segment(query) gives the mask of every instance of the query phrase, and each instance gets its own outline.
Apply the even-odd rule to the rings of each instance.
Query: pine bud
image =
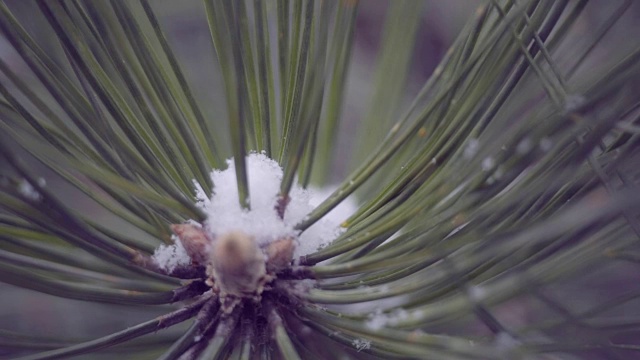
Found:
[[[265,260],[265,256],[257,244],[254,237],[245,233],[238,231],[234,231],[222,235],[217,238],[212,247],[210,263],[213,271],[212,275],[218,288],[223,296],[228,295],[235,295],[240,297],[254,294],[260,292],[261,281],[264,277],[266,273]]]

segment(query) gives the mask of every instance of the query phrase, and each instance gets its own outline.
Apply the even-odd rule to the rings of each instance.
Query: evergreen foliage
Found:
[[[195,199],[199,190],[211,195],[217,187],[209,174],[233,157],[239,207],[251,212],[249,153],[261,152],[278,163],[283,171],[273,211],[283,218],[298,187],[330,186],[328,175],[344,155],[335,150],[353,51],[356,15],[368,2],[342,1],[202,1],[202,20],[207,22],[222,82],[210,85],[211,98],[223,96],[227,109],[210,109],[194,91],[151,1],[25,1],[31,17],[16,15],[16,3],[0,1],[0,29],[9,49],[0,63],[0,282],[58,297],[119,306],[103,308],[113,318],[126,309],[151,319],[96,338],[69,338],[63,333],[22,333],[0,320],[0,358],[50,359],[85,356],[174,359],[369,358],[488,359],[627,359],[639,356],[640,168],[640,40],[614,31],[640,8],[634,1],[491,0],[482,2],[417,96],[405,105],[411,58],[422,17],[423,1],[389,1],[369,105],[357,127],[349,171],[335,191],[293,227],[293,236],[303,233],[351,195],[361,204],[330,244],[290,261],[285,245],[263,245],[266,260],[245,264],[261,269],[248,295],[225,295],[222,277],[231,273],[221,254],[235,254],[241,241],[217,234],[231,245],[198,262],[186,243],[192,262],[166,270],[154,263],[153,251],[176,240],[176,224],[207,225],[207,214]],[[100,209],[101,216],[82,207],[80,201]],[[34,31],[30,21],[41,23],[47,31]],[[249,237],[241,245],[255,250]]]

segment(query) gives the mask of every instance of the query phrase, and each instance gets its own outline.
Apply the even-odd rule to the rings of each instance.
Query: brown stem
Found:
[[[280,219],[283,219],[286,208],[289,203],[291,199],[288,195],[284,195],[286,196],[279,196],[276,204],[275,209]]]

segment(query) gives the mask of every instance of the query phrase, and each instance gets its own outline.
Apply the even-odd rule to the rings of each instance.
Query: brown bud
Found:
[[[171,224],[171,229],[180,240],[182,244],[193,263],[203,265],[207,263],[208,259],[209,245],[210,247],[211,242],[205,232],[202,228],[192,224]]]
[[[274,272],[287,268],[290,264],[292,259],[295,246],[293,239],[289,237],[287,237],[272,242],[266,247],[265,252],[267,256],[267,271]]]
[[[264,277],[266,273],[265,264],[265,256],[260,249],[257,244],[254,237],[245,233],[238,231],[233,231],[220,236],[214,241],[211,252],[210,265],[213,271],[216,286],[220,289],[223,295],[229,294],[239,296],[244,296],[253,295],[260,292],[261,281]]]

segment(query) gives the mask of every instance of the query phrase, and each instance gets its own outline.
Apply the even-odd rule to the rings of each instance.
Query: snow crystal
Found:
[[[478,139],[473,138],[471,139],[470,139],[465,148],[464,151],[463,155],[465,159],[471,159],[477,152],[479,147],[479,143]]]
[[[565,112],[569,113],[574,111],[581,107],[585,102],[586,101],[585,97],[579,94],[570,94],[565,98],[564,107]]]
[[[503,353],[507,353],[520,345],[520,342],[507,332],[502,331],[495,336],[494,341],[494,345],[498,351]]]
[[[303,279],[305,280],[300,280],[292,281],[289,283],[293,284],[293,288],[296,292],[303,293],[307,293],[316,286],[316,280],[310,279]]]
[[[19,182],[18,187],[18,192],[22,195],[31,200],[35,201],[40,200],[41,196],[41,194],[26,180],[24,179]]]
[[[491,157],[488,157],[484,158],[481,164],[482,170],[484,171],[488,171],[492,169],[495,165],[495,160]]]
[[[393,311],[389,320],[389,324],[393,326],[398,325],[399,323],[408,319],[411,317],[410,313],[404,309],[400,308],[398,308]]]
[[[289,194],[290,200],[284,214],[284,219],[280,219],[275,209],[283,175],[283,171],[277,162],[260,153],[252,153],[246,157],[246,162],[250,199],[250,211],[240,207],[236,178],[235,165],[232,159],[227,160],[228,168],[224,170],[214,170],[210,176],[214,185],[214,193],[209,197],[199,184],[195,182],[197,204],[208,215],[203,227],[215,238],[217,234],[238,230],[254,236],[259,244],[263,245],[284,237],[298,237],[298,243],[294,254],[296,258],[313,252],[325,246],[338,236],[342,231],[338,225],[356,210],[355,201],[347,199],[320,220],[300,234],[293,227],[306,217],[320,201],[328,196],[329,191],[313,189],[306,190],[294,183]]]
[[[552,148],[553,144],[552,140],[551,139],[547,137],[543,137],[539,142],[539,146],[542,151],[546,152],[550,150]]]
[[[354,339],[352,342],[352,344],[356,349],[359,352],[363,350],[370,349],[371,345],[371,341],[363,339]]]
[[[375,293],[375,288],[370,286],[365,285],[361,285],[357,287],[358,290],[362,290],[363,292],[371,294],[371,293]]]
[[[375,313],[371,314],[370,315],[368,319],[365,323],[366,327],[372,330],[379,330],[386,326],[388,319],[387,315],[383,313],[381,309],[377,309]]]
[[[190,264],[191,260],[181,242],[177,236],[171,236],[174,243],[173,245],[162,245],[156,249],[152,257],[156,264],[162,269],[170,273],[178,266],[185,266]]]
[[[531,139],[527,137],[520,141],[516,147],[516,151],[517,153],[522,155],[528,153],[531,149],[533,145]]]
[[[391,326],[395,326],[404,321],[412,317],[412,313],[411,313],[404,309],[399,308],[390,313],[384,313],[381,309],[377,309],[374,313],[370,314],[367,321],[365,321],[365,326],[371,330],[377,331],[389,325]]]
[[[487,292],[485,288],[479,285],[471,285],[468,290],[468,295],[470,299],[474,302],[480,302],[484,299],[487,294]]]

